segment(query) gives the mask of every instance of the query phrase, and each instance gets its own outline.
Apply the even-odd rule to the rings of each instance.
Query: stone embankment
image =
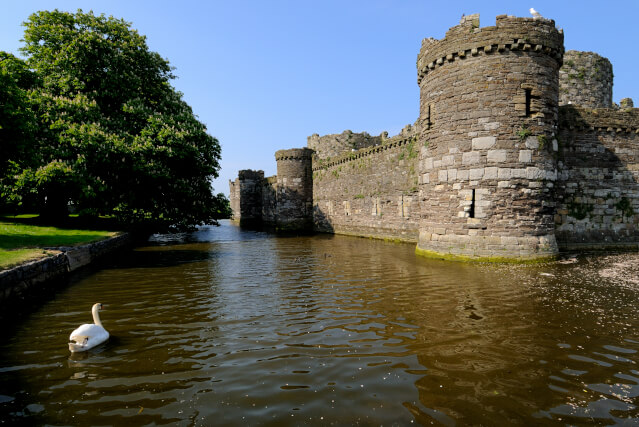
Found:
[[[18,298],[23,297],[26,293],[40,289],[55,279],[59,279],[80,268],[86,266],[104,256],[131,244],[132,240],[130,235],[125,233],[100,241],[76,247],[45,248],[52,251],[59,251],[55,255],[42,259],[36,260],[8,270],[0,271],[0,306]]]

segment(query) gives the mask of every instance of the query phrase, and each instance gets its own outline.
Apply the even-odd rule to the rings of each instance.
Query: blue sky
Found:
[[[457,24],[462,14],[481,13],[481,26],[494,25],[496,15],[530,16],[528,9],[533,7],[564,29],[566,49],[596,52],[612,61],[615,78],[613,97],[615,102],[629,96],[639,105],[639,87],[635,80],[639,64],[635,48],[639,0],[611,1],[443,1],[407,0],[269,1],[115,0],[103,1],[58,0],[0,0],[0,49],[17,54],[23,32],[21,24],[34,11],[55,9],[75,11],[79,8],[124,19],[147,38],[148,46],[171,62],[178,77],[173,83],[211,133],[220,140],[222,151],[220,177],[213,182],[215,192],[228,193],[228,180],[236,178],[239,169],[263,169],[268,177],[277,171],[273,153],[279,149],[306,146],[306,137],[312,134],[340,133],[347,129],[376,135],[386,130],[392,136],[417,119],[419,100],[415,63],[421,40],[427,37],[442,38],[448,28]]]

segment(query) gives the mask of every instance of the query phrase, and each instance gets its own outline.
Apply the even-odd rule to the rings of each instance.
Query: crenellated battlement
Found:
[[[264,171],[262,170],[241,170],[238,172],[238,176],[239,180],[255,179],[260,180],[264,178]]]
[[[297,160],[302,161],[311,159],[313,154],[313,150],[306,148],[296,148],[292,149],[278,150],[275,154],[276,161],[291,160]]]
[[[468,15],[448,31],[442,40],[424,39],[417,60],[420,109],[418,120],[393,138],[383,131],[379,136],[348,131],[338,134],[309,136],[306,148],[276,151],[277,176],[264,178],[262,171],[240,171],[238,180],[230,183],[232,211],[245,220],[256,218],[281,230],[308,230],[415,242],[418,255],[459,260],[525,262],[554,258],[561,249],[619,247],[639,248],[639,113],[630,98],[622,99],[619,108],[612,103],[612,66],[608,60],[592,52],[565,51],[563,31],[551,19],[497,16],[495,26],[480,28],[479,15]]]
[[[446,34],[445,38],[440,40],[431,39],[424,39],[417,59],[418,83],[432,70],[448,63],[479,55],[498,54],[513,51],[530,51],[543,53],[553,58],[561,65],[562,57],[564,52],[563,41],[563,31],[555,28],[555,24],[553,20],[529,18],[519,18],[503,15],[497,17],[495,26],[479,28],[479,15],[472,15],[467,17],[463,17],[459,25],[451,28]]]

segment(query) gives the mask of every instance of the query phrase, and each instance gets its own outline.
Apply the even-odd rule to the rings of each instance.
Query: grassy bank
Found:
[[[37,219],[32,216],[10,217],[0,217],[0,270],[9,268],[22,263],[47,256],[55,252],[44,248],[67,246],[75,246],[100,240],[115,235],[115,231],[97,230],[83,228],[73,228],[37,225]],[[74,225],[71,220],[68,225]]]

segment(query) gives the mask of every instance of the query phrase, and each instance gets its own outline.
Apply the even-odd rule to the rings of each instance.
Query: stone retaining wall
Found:
[[[63,278],[71,272],[85,266],[106,255],[131,244],[131,238],[129,234],[123,234],[97,242],[75,247],[46,248],[47,249],[60,252],[46,258],[30,262],[8,270],[0,271],[0,306],[19,298],[24,297],[27,292],[35,291],[53,280]]]

